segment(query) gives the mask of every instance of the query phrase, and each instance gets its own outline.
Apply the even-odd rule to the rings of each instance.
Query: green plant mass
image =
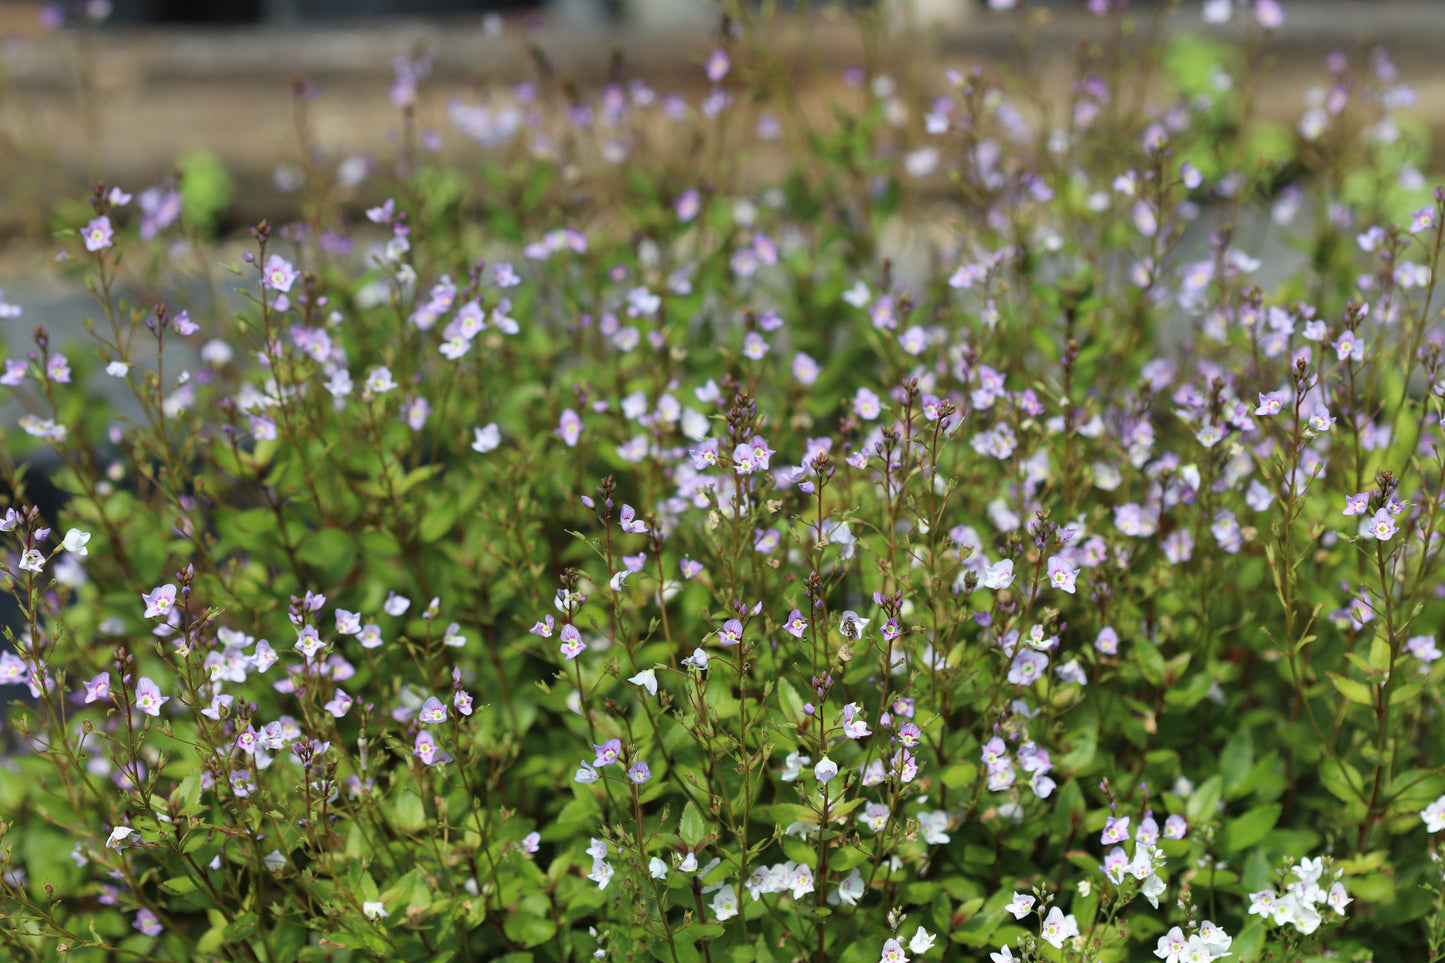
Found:
[[[593,90],[536,52],[535,78],[443,101],[424,51],[400,58],[376,116],[395,133],[379,156],[348,156],[319,137],[313,85],[295,82],[296,149],[276,162],[290,213],[221,239],[243,181],[202,151],[158,185],[108,185],[63,210],[64,271],[95,296],[89,340],[63,343],[0,295],[8,348],[0,384],[24,404],[0,428],[0,582],[15,602],[0,663],[5,709],[0,780],[0,956],[7,960],[820,963],[959,961],[1441,960],[1445,955],[1438,835],[1445,825],[1442,317],[1435,276],[1445,244],[1445,193],[1428,185],[1427,133],[1409,113],[1414,97],[1382,50],[1333,55],[1292,122],[1257,116],[1281,9],[1273,0],[1210,0],[1204,14],[1230,41],[1189,40],[1116,3],[1093,1],[1100,23],[1062,87],[1037,68],[1042,19],[1029,10],[980,12],[1010,22],[1018,55],[984,69],[938,61],[923,38],[857,11],[859,63],[815,77],[792,20],[742,4],[697,59],[684,92],[659,91],[621,64]]]

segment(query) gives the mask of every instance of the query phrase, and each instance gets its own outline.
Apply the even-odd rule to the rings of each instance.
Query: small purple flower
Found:
[[[429,696],[421,708],[418,718],[422,724],[438,724],[444,722],[447,716],[446,706],[436,696]]]
[[[617,762],[621,754],[622,746],[620,739],[614,738],[606,741],[602,744],[593,746],[595,752],[594,767],[604,767],[612,765]]]
[[[354,703],[352,697],[342,689],[338,689],[332,698],[322,707],[335,718],[339,719],[345,716]]]
[[[229,782],[234,793],[241,798],[246,798],[254,792],[256,784],[251,774],[244,770],[233,770],[229,776]]]
[[[794,608],[782,627],[791,635],[795,638],[801,638],[808,626],[808,620],[803,617],[799,609]]]
[[[1051,556],[1048,561],[1048,576],[1050,584],[1055,588],[1070,594],[1075,594],[1075,585],[1080,569],[1076,568],[1070,568],[1061,556]]]
[[[1131,837],[1128,828],[1130,816],[1112,817],[1107,818],[1105,827],[1101,835],[1101,845],[1113,845],[1128,841]]]
[[[258,672],[264,673],[278,661],[279,657],[267,640],[263,639],[256,643],[254,652],[250,659]]]
[[[155,717],[159,715],[160,707],[170,699],[162,695],[159,687],[154,681],[147,677],[141,677],[137,684],[135,694],[135,707],[145,714]]]
[[[454,699],[454,704],[460,713],[465,716],[470,716],[473,711],[473,697],[466,690],[458,689],[455,694]]]
[[[110,689],[110,675],[108,671],[103,671],[91,680],[83,682],[86,694],[84,702],[88,704],[98,701],[107,701],[111,700]]]
[[[113,229],[109,216],[100,216],[90,221],[83,232],[84,243],[87,251],[96,252],[103,250],[113,245]]]
[[[688,557],[684,556],[680,563],[680,567],[683,578],[689,580],[695,577],[705,569],[702,563]]]
[[[636,785],[641,785],[647,782],[651,777],[651,773],[650,768],[646,762],[638,760],[626,771],[628,776]]]
[[[562,655],[569,661],[573,660],[583,651],[587,649],[587,645],[574,625],[568,624],[562,627],[560,634],[561,643],[560,650]]]
[[[1164,838],[1173,839],[1182,839],[1187,831],[1187,824],[1185,818],[1175,813],[1167,818],[1163,832]]]
[[[842,727],[844,735],[849,739],[856,740],[870,734],[870,730],[865,720],[858,717],[861,707],[856,703],[850,703],[844,706]]]
[[[742,641],[743,627],[740,621],[736,619],[730,619],[725,622],[723,627],[718,633],[719,643],[726,647],[738,645]]]
[[[447,753],[439,750],[434,739],[428,730],[423,729],[418,732],[414,744],[414,755],[421,759],[425,765],[430,766],[451,761],[452,757]]]
[[[890,811],[887,804],[876,802],[870,802],[865,805],[864,813],[859,817],[859,822],[866,826],[875,833],[881,832],[889,820]]]
[[[160,935],[164,928],[152,910],[144,908],[139,911],[133,924],[134,928],[146,935],[152,937]]]
[[[683,223],[688,223],[695,219],[701,210],[701,198],[699,192],[695,189],[688,189],[678,196],[675,208],[678,219]]]
[[[730,58],[724,49],[716,48],[708,57],[704,66],[705,72],[709,80],[715,84],[721,82],[729,72],[730,66]]]
[[[64,355],[58,353],[50,356],[46,366],[47,378],[57,383],[71,383],[71,371]]]
[[[263,275],[263,282],[265,286],[281,293],[289,292],[292,285],[299,276],[299,272],[288,262],[278,255],[272,255],[267,261]]]
[[[1368,527],[1368,532],[1370,536],[1380,541],[1387,541],[1399,530],[1387,508],[1380,508],[1374,515]]]
[[[1048,665],[1048,657],[1043,653],[1033,649],[1025,649],[1016,654],[1011,665],[1007,678],[1010,683],[1016,685],[1030,685],[1039,679]]]
[[[247,729],[238,734],[234,744],[236,748],[249,755],[254,755],[260,739],[260,735],[256,731],[253,726],[248,726]]]
[[[636,519],[636,513],[634,508],[627,504],[623,504],[620,515],[620,527],[624,532],[640,534],[648,534],[648,528],[645,523]]]
[[[169,583],[152,590],[150,593],[143,593],[142,598],[146,605],[144,617],[149,618],[164,617],[169,613],[174,604],[177,590],[175,585]]]
[[[1284,402],[1284,395],[1282,390],[1259,394],[1259,404],[1253,413],[1258,416],[1272,416],[1278,414],[1282,409]]]
[[[325,643],[314,626],[306,625],[301,628],[295,648],[303,653],[308,663],[312,661],[317,653],[324,647]]]
[[[567,408],[562,414],[555,432],[569,448],[576,446],[583,427],[580,417],[573,409]]]
[[[9,386],[17,386],[23,383],[27,373],[29,364],[26,359],[9,358],[5,360],[5,371],[0,376],[0,385]]]

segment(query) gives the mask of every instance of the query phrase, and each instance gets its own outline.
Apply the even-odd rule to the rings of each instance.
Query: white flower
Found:
[[[389,914],[384,908],[384,904],[380,901],[368,901],[363,903],[363,912],[366,917],[373,920],[389,916]]]
[[[857,867],[854,867],[850,873],[840,884],[835,892],[828,898],[828,902],[833,905],[842,904],[854,906],[864,893],[865,885]]]
[[[113,377],[121,378],[125,377],[128,372],[129,366],[125,361],[111,361],[106,367],[106,373]]]
[[[917,818],[919,825],[920,832],[925,842],[931,845],[941,845],[949,843],[951,838],[947,831],[949,819],[948,813],[944,811],[918,813]]]
[[[655,696],[657,692],[657,681],[654,669],[649,668],[641,671],[627,680],[632,683],[646,689],[649,695]]]
[[[1036,898],[1029,894],[1014,892],[1012,901],[1003,908],[1016,918],[1020,920],[1031,914]]]
[[[366,388],[375,394],[383,394],[396,388],[397,384],[388,368],[384,366],[377,366],[370,370],[366,380]]]
[[[129,827],[123,826],[117,826],[112,831],[106,843],[106,847],[119,851],[127,848],[133,844],[131,837],[136,835],[135,831]]]
[[[495,423],[490,423],[486,426],[474,429],[474,440],[471,446],[474,451],[483,454],[489,453],[499,447],[501,440],[499,428]]]
[[[909,949],[913,952],[919,954],[925,953],[934,945],[936,938],[934,934],[929,934],[921,925],[912,938],[909,943]]]
[[[267,869],[274,873],[279,873],[286,863],[286,858],[279,850],[273,849],[272,852],[263,857],[263,862]]]
[[[1010,559],[1004,559],[999,562],[986,567],[981,583],[986,588],[997,590],[1008,588],[1014,577],[1014,562]]]
[[[1205,0],[1202,13],[1204,22],[1211,24],[1223,24],[1228,22],[1232,15],[1232,0]]]
[[[598,858],[594,860],[592,868],[587,878],[597,883],[600,890],[605,889],[614,875],[614,868],[603,859]]]
[[[656,857],[652,857],[649,861],[649,872],[652,878],[657,879],[662,879],[666,877],[668,871],[667,864],[662,860]]]
[[[1203,920],[1195,937],[1204,944],[1212,959],[1229,955],[1229,948],[1232,943],[1232,938],[1221,928],[1210,920]]]
[[[1072,914],[1064,915],[1058,906],[1054,906],[1043,922],[1040,935],[1042,939],[1049,943],[1057,949],[1061,949],[1065,940],[1071,937],[1079,935],[1079,929],[1075,918]]]
[[[1156,874],[1151,874],[1144,882],[1141,888],[1141,892],[1149,901],[1153,908],[1158,909],[1158,898],[1165,890],[1167,884]]]
[[[830,759],[825,757],[814,766],[814,775],[821,785],[825,785],[830,780],[838,774],[838,766]]]
[[[1423,810],[1420,814],[1426,825],[1427,832],[1433,834],[1445,829],[1445,795],[1442,795]]]
[[[801,774],[802,767],[811,763],[810,757],[801,754],[794,750],[786,757],[784,770],[781,775],[781,779],[786,782],[796,781]]]
[[[711,905],[716,922],[723,922],[730,919],[738,914],[739,906],[734,887],[730,883],[722,887],[714,896]]]

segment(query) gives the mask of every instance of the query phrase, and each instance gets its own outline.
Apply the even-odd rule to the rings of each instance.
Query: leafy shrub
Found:
[[[446,109],[467,149],[437,154],[423,56],[397,62],[398,152],[370,182],[310,141],[308,84],[296,86],[303,153],[284,178],[302,190],[303,221],[257,228],[231,273],[244,302],[128,304],[132,285],[188,291],[175,188],[97,189],[66,247],[101,308],[93,345],[62,350],[41,329],[0,379],[36,401],[5,446],[7,577],[21,614],[0,680],[30,690],[11,710],[1,798],[5,951],[14,959],[658,960],[1163,959],[1442,958],[1441,873],[1432,835],[1445,826],[1440,728],[1441,326],[1434,279],[1445,237],[1445,199],[1423,190],[1422,151],[1397,113],[1411,98],[1383,53],[1334,57],[1297,130],[1260,129],[1252,118],[1277,5],[1211,0],[1208,17],[1239,16],[1240,42],[1216,47],[1134,37],[1121,4],[1091,3],[1110,22],[1109,40],[1084,45],[1068,102],[1051,101],[1027,65],[1015,77],[926,70],[864,14],[868,55],[823,119],[786,74],[774,21],[741,10],[703,66],[709,86],[699,103],[620,81],[589,100],[544,68],[539,81]],[[22,462],[35,438],[50,445],[67,499],[53,520],[29,505]],[[1261,224],[1306,252],[1302,269],[1262,287]],[[106,378],[131,390],[139,415],[122,420],[92,387]],[[1022,50],[1033,51],[1037,17],[1016,13]],[[750,147],[782,169],[744,166]]]

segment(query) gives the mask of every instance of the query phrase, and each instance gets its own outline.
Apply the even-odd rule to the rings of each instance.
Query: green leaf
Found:
[[[785,721],[796,722],[802,719],[804,702],[798,694],[796,690],[785,676],[779,676],[777,690],[784,712]]]
[[[1391,877],[1383,873],[1372,873],[1354,878],[1349,881],[1349,889],[1355,897],[1367,902],[1386,904],[1393,902],[1395,898],[1395,886]]]
[[[234,943],[247,939],[255,930],[258,923],[258,916],[253,912],[246,912],[238,916],[223,928],[224,941]]]
[[[707,825],[695,803],[689,801],[686,805],[681,816],[679,826],[679,834],[684,843],[694,849],[701,845],[706,839],[708,835]]]
[[[1246,783],[1254,764],[1254,755],[1253,742],[1250,727],[1242,726],[1235,730],[1222,752],[1220,758],[1220,773],[1224,781],[1224,797],[1231,799],[1242,794],[1240,790]]]
[[[173,877],[162,882],[159,887],[165,892],[177,895],[183,895],[196,891],[197,885],[193,880],[187,877]]]
[[[183,814],[194,814],[202,809],[201,802],[202,791],[201,780],[201,772],[198,770],[185,777],[171,796],[179,804],[179,811]]]
[[[1258,919],[1254,919],[1241,930],[1231,943],[1230,948],[1234,954],[1233,958],[1241,963],[1252,963],[1259,958],[1264,945],[1265,937],[1265,927],[1262,921]]]
[[[1145,679],[1152,685],[1159,686],[1163,684],[1166,674],[1166,667],[1158,647],[1145,639],[1137,639],[1133,647],[1136,661]]]
[[[1337,798],[1347,803],[1361,802],[1360,791],[1364,784],[1361,774],[1352,765],[1333,759],[1326,759],[1321,763],[1320,770],[1321,779],[1326,789]]]
[[[509,939],[525,947],[534,947],[551,940],[558,929],[554,922],[546,918],[520,914],[508,916],[504,928]]]
[[[972,785],[976,782],[978,774],[978,767],[972,762],[960,762],[951,765],[944,769],[940,776],[941,783],[948,788],[958,788]]]
[[[426,819],[424,806],[420,797],[415,793],[408,791],[402,791],[397,797],[393,807],[396,817],[397,825],[405,831],[414,832],[420,829],[425,825]]]
[[[1276,802],[1249,810],[1238,818],[1227,821],[1225,825],[1221,843],[1221,850],[1226,853],[1242,851],[1254,846],[1262,840],[1276,824],[1282,811],[1282,806]]]
[[[1213,821],[1222,795],[1222,777],[1216,774],[1197,787],[1186,803],[1186,817],[1190,825],[1201,825]]]
[[[1355,680],[1344,677],[1333,672],[1326,673],[1335,687],[1348,701],[1367,706],[1373,705],[1373,695],[1369,687]]]

